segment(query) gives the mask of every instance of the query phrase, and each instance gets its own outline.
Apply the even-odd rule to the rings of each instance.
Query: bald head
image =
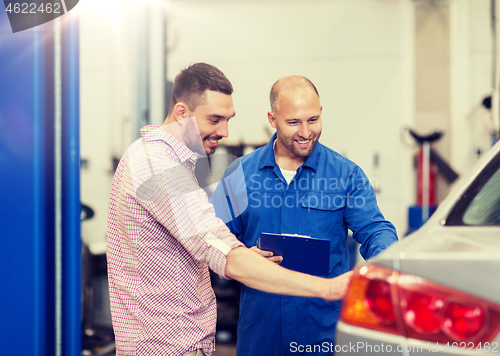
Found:
[[[316,88],[312,82],[308,79],[304,77],[300,76],[289,76],[280,79],[274,83],[271,89],[270,95],[270,99],[271,111],[275,114],[277,114],[279,107],[279,93],[291,92],[301,90],[308,90],[314,92],[319,98],[319,94]]]

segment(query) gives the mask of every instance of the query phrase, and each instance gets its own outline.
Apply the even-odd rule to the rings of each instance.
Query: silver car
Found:
[[[337,329],[336,355],[370,355],[391,354],[408,356],[445,354],[450,355],[500,354],[500,141],[480,160],[472,171],[458,183],[423,227],[395,244],[367,263],[357,267],[344,301]]]

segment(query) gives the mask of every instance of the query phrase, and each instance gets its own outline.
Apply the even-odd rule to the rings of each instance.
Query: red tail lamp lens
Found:
[[[456,339],[461,340],[476,338],[481,336],[487,320],[487,311],[481,307],[475,306],[468,306],[463,304],[450,302],[445,309],[443,326],[446,332]]]
[[[356,268],[342,306],[341,319],[344,323],[410,338],[444,343],[453,342],[464,342],[474,347],[489,342],[495,338],[500,331],[500,306],[488,301],[432,282],[417,276],[406,274],[401,274],[385,267],[370,264]]]
[[[444,306],[444,302],[443,299],[431,295],[413,291],[408,293],[406,300],[406,308],[404,308],[404,317],[406,324],[414,330],[420,333],[431,334],[438,333],[441,328],[441,310]]]
[[[391,295],[391,287],[389,283],[385,281],[375,280],[371,280],[368,284],[366,292],[366,301],[371,311],[378,317],[381,322],[386,323],[393,323],[396,319],[395,317],[394,308]]]

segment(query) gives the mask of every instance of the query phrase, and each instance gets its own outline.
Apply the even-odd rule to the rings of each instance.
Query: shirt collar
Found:
[[[180,162],[187,162],[196,163],[198,156],[183,143],[169,133],[165,131],[159,129],[159,126],[152,125],[148,125],[141,128],[140,132],[143,139],[146,143],[160,140],[164,142],[171,147],[175,155],[179,158]]]
[[[263,152],[260,159],[259,165],[259,169],[263,169],[265,167],[278,167],[276,163],[273,146],[273,144],[277,137],[277,133],[275,132],[268,144],[264,147]],[[319,163],[320,155],[324,147],[318,142],[317,142],[311,154],[307,158],[303,166],[308,167],[316,171],[318,167]]]

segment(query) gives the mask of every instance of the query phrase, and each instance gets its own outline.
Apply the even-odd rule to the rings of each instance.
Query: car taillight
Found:
[[[444,331],[456,339],[467,339],[481,333],[487,324],[486,318],[488,314],[487,310],[481,307],[456,303],[450,303],[447,307],[444,313]]]
[[[405,322],[409,327],[418,332],[424,334],[434,334],[440,331],[441,325],[441,308],[443,307],[444,303],[443,299],[438,297],[419,292],[411,292],[406,297],[406,304],[403,316]]]
[[[400,273],[393,270],[375,265],[367,265],[356,268],[344,301],[340,319],[345,323],[417,339],[439,342],[466,342],[468,346],[491,341],[500,332],[500,306],[456,290],[441,286],[419,277]]]
[[[377,317],[379,322],[390,324],[394,323],[396,318],[394,313],[394,309],[392,304],[391,293],[391,288],[390,284],[386,281],[372,280],[368,282],[366,290],[366,301],[371,312]]]
[[[348,323],[395,334],[400,334],[396,324],[396,317],[393,299],[395,290],[393,282],[394,277],[397,273],[388,269],[382,268],[369,268],[369,265],[356,270],[344,300],[341,315],[342,320],[346,319]]]

